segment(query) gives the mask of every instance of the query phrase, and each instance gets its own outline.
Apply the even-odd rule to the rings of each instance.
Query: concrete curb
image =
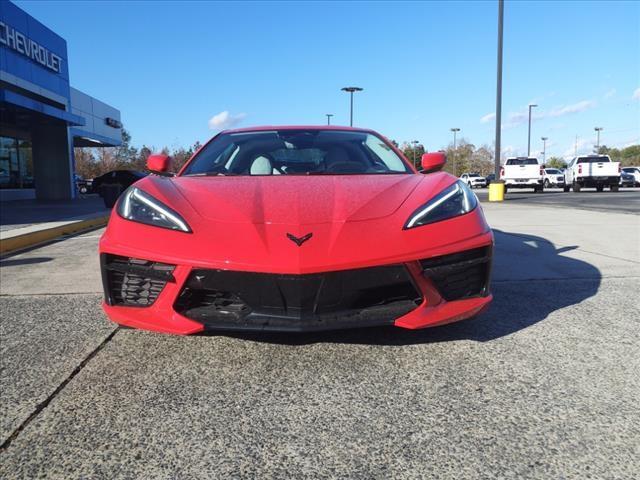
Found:
[[[55,239],[64,235],[74,234],[101,227],[107,224],[110,215],[66,222],[65,224],[40,229],[26,233],[0,238],[0,255],[2,255],[34,246]],[[6,235],[11,235],[11,231],[7,232],[2,232]]]

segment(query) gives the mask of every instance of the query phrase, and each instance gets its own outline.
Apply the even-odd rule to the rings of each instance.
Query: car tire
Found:
[[[618,192],[619,190],[619,185],[611,185],[610,188],[611,192]]]
[[[572,189],[573,187],[573,191],[577,193],[581,191],[581,185],[578,183],[574,181],[573,184]]]
[[[569,192],[570,191],[570,187],[567,185],[566,184],[563,188],[564,193],[565,192]]]
[[[596,186],[596,191],[599,192],[603,192],[604,188],[604,186],[600,185],[598,186]]]
[[[544,183],[544,187],[546,188],[550,188],[551,187],[550,183],[548,179],[545,179]]]

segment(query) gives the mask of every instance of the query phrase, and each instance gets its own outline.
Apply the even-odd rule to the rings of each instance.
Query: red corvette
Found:
[[[397,148],[372,130],[340,127],[260,127],[221,132],[196,153],[177,175],[170,174],[170,157],[154,154],[147,163],[153,174],[133,184],[118,200],[99,246],[105,298],[104,309],[111,320],[126,326],[185,335],[210,329],[302,331],[384,325],[415,329],[457,321],[479,314],[492,300],[489,287],[493,238],[475,194],[455,177],[439,171],[446,161],[442,152],[422,156],[423,173],[418,173]]]

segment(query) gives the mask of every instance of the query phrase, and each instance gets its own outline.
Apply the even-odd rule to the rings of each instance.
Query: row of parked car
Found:
[[[508,158],[500,171],[500,179],[504,182],[505,190],[520,188],[532,188],[536,192],[542,193],[545,188],[556,187],[562,188],[567,193],[570,189],[577,193],[583,188],[594,188],[600,192],[607,188],[615,192],[621,187],[640,187],[640,167],[621,167],[619,162],[612,162],[608,155],[587,155],[573,158],[565,169],[547,168],[534,157],[524,157]],[[472,188],[483,188],[496,178],[493,174],[484,177],[476,173],[465,173],[459,177]]]

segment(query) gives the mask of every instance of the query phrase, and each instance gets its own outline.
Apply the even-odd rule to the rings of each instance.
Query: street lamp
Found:
[[[450,129],[453,133],[453,163],[453,175],[456,176],[456,136],[458,131],[459,133],[460,129],[461,128],[455,128],[455,127]]]
[[[335,116],[333,115],[335,114],[325,114],[327,118],[327,125],[331,125],[331,117]]]
[[[599,153],[600,141],[600,133],[603,129],[603,127],[595,127],[594,129],[597,133],[597,140],[596,149],[596,153]]]
[[[527,157],[531,156],[530,155],[530,150],[531,130],[531,126],[532,108],[539,106],[535,104],[529,104],[528,108],[529,113],[528,118],[528,144]]]
[[[363,88],[357,87],[345,87],[340,90],[350,93],[350,126],[353,126],[353,93],[355,92],[359,92],[363,90]]]
[[[413,163],[415,167],[416,165],[416,152],[417,146],[419,143],[418,139],[413,141],[409,143],[413,144]]]
[[[548,137],[541,137],[541,139],[543,142],[543,164],[547,163],[546,162],[546,142],[548,139]]]
[[[495,144],[494,172],[496,182],[500,177],[501,141],[501,121],[502,99],[502,70],[503,48],[503,28],[504,6],[504,0],[498,0],[498,35],[497,58],[496,111]]]

